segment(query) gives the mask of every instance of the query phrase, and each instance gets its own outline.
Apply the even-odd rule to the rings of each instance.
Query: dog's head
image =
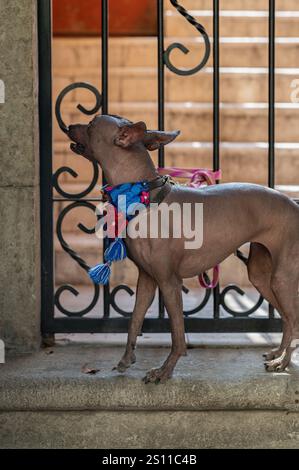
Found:
[[[68,135],[73,142],[70,147],[74,152],[92,161],[96,161],[102,166],[104,158],[109,154],[110,158],[114,154],[123,154],[124,157],[128,155],[130,151],[139,152],[146,150],[155,150],[173,141],[179,135],[179,131],[170,132],[154,131],[147,130],[146,124],[142,122],[133,123],[126,119],[118,116],[110,115],[101,115],[96,117],[87,125],[78,124],[69,126]]]

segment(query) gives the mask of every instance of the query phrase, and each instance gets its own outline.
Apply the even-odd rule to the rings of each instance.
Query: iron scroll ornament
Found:
[[[71,204],[62,210],[57,221],[57,237],[63,249],[85,272],[89,271],[90,267],[68,244],[64,239],[62,233],[62,227],[63,221],[67,214],[74,209],[80,207],[85,207],[95,213],[95,206],[87,201],[79,201]],[[56,306],[60,312],[69,317],[82,317],[88,313],[94,308],[98,301],[100,293],[100,287],[94,283],[94,295],[90,304],[82,310],[77,312],[71,312],[64,308],[60,300],[61,294],[66,291],[70,292],[77,297],[80,293],[74,287],[67,285],[60,286],[56,291],[54,301]],[[82,231],[88,234],[96,233],[94,228],[90,229],[79,223],[78,228]]]
[[[83,88],[88,90],[93,93],[96,99],[95,106],[91,109],[87,109],[80,104],[76,106],[82,114],[91,115],[96,113],[101,109],[102,103],[102,97],[98,90],[93,86],[87,83],[81,82],[77,82],[68,86],[62,90],[57,99],[55,109],[55,113],[58,124],[62,132],[67,134],[68,128],[62,119],[61,108],[63,101],[66,95],[76,89]],[[62,226],[64,218],[69,212],[78,207],[84,207],[90,209],[95,213],[95,206],[88,202],[82,200],[71,204],[60,212],[57,222],[57,237],[64,251],[87,273],[90,267],[68,244],[64,239],[62,233]],[[66,172],[76,179],[79,175],[71,168],[65,166],[58,169],[52,178],[53,186],[60,195],[64,198],[72,200],[74,198],[81,199],[88,195],[97,184],[99,176],[99,169],[97,163],[92,163],[93,167],[93,177],[91,182],[87,189],[79,193],[68,193],[61,188],[59,184],[59,179],[60,175]],[[70,285],[63,285],[58,288],[55,294],[54,302],[59,311],[65,315],[71,317],[82,317],[88,313],[94,308],[98,301],[100,293],[100,287],[94,284],[94,293],[93,298],[90,304],[82,310],[77,312],[71,312],[64,307],[61,302],[61,295],[67,291],[78,297],[79,291]],[[77,227],[82,231],[89,234],[94,233],[94,229],[87,228],[81,222]]]
[[[186,76],[195,74],[202,69],[206,64],[210,56],[211,48],[210,41],[209,37],[205,28],[192,17],[184,7],[179,4],[177,0],[170,0],[171,3],[182,16],[191,24],[195,27],[204,39],[205,49],[204,57],[198,65],[192,69],[186,70],[179,69],[172,64],[170,59],[170,55],[173,49],[177,49],[181,50],[185,54],[189,54],[189,49],[181,43],[174,43],[168,46],[165,52],[163,57],[165,65],[174,73],[178,75]]]
[[[120,285],[115,287],[110,294],[110,302],[113,309],[119,314],[125,317],[129,318],[132,316],[132,312],[123,310],[116,302],[116,297],[119,292],[122,291],[126,292],[132,298],[135,292],[128,286],[124,285]],[[200,311],[205,307],[208,302],[211,295],[211,289],[206,289],[203,299],[198,306],[193,309],[189,310],[184,310],[183,314],[186,317],[194,315]],[[182,293],[188,294],[190,290],[183,286],[182,287]]]
[[[64,88],[57,98],[55,109],[55,113],[58,124],[63,133],[68,133],[68,128],[64,122],[61,115],[61,108],[63,100],[68,93],[75,90],[75,89],[82,88],[86,89],[93,93],[96,99],[96,105],[91,109],[87,109],[80,104],[77,105],[77,109],[84,114],[89,115],[94,115],[101,109],[102,103],[102,97],[98,90],[93,86],[87,83],[81,82],[77,82]],[[63,173],[67,173],[74,178],[78,178],[78,174],[71,168],[64,166],[58,169],[53,176],[53,186],[60,195],[65,198],[71,198],[75,197],[80,199],[88,195],[94,188],[98,182],[99,174],[99,168],[97,162],[91,162],[93,169],[93,177],[89,186],[83,191],[79,193],[68,193],[62,189],[59,183],[59,178]]]
[[[96,103],[93,109],[89,110],[84,107],[80,104],[77,105],[77,109],[81,112],[87,115],[92,115],[96,113],[101,109],[102,103],[102,97],[98,90],[92,85],[84,82],[76,82],[64,88],[59,95],[56,102],[55,111],[56,118],[60,128],[64,133],[68,133],[68,128],[64,122],[61,116],[61,106],[64,99],[67,94],[72,91],[79,88],[84,88],[91,91],[95,95],[96,99]]]
[[[235,311],[231,309],[229,305],[227,305],[226,300],[226,294],[231,291],[235,292],[241,296],[245,296],[245,292],[238,286],[233,284],[228,284],[222,291],[219,295],[219,304],[223,307],[225,311],[231,315],[236,318],[245,318],[256,312],[260,307],[264,301],[264,298],[260,295],[256,303],[252,307],[247,310],[239,311]],[[248,265],[248,258],[238,249],[235,254],[240,261],[246,266]]]
[[[226,303],[225,297],[228,292],[233,291],[237,292],[239,295],[244,296],[245,292],[239,287],[235,285],[229,285],[224,288],[220,294],[220,303],[226,312],[233,316],[234,317],[242,318],[246,318],[250,316],[252,314],[257,311],[262,304],[264,300],[264,298],[260,295],[257,301],[250,309],[243,311],[235,311],[230,308]]]

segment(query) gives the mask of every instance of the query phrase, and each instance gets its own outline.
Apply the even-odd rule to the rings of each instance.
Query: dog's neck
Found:
[[[124,149],[116,151],[110,153],[108,158],[101,158],[101,166],[108,184],[114,186],[124,183],[131,182],[136,182],[146,180],[152,180],[157,178],[158,174],[154,164],[147,150],[142,147],[137,146],[129,150]]]

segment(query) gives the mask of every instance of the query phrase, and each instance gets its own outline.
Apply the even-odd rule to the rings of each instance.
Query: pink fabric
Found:
[[[204,184],[211,185],[216,184],[217,181],[221,179],[221,170],[215,171],[209,169],[191,168],[187,168],[168,167],[164,168],[158,168],[159,175],[169,175],[172,177],[182,178],[186,178],[190,180],[189,186],[195,188],[200,188]],[[213,278],[210,284],[206,283],[203,274],[198,277],[200,285],[204,288],[208,289],[212,289],[216,287],[219,281],[219,264],[213,268]]]
[[[219,265],[218,265],[213,268],[213,278],[211,282],[211,283],[207,284],[205,280],[203,274],[202,274],[199,276],[198,277],[201,287],[208,289],[212,289],[216,287],[219,281]]]
[[[221,170],[215,171],[209,169],[191,168],[187,168],[167,167],[165,168],[158,168],[159,174],[164,175],[169,175],[173,177],[184,178],[190,179],[190,185],[194,185],[194,187],[200,187],[203,183],[214,184],[216,183],[216,181],[221,179]]]

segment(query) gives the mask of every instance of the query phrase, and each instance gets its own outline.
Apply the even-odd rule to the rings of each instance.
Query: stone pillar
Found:
[[[40,344],[40,281],[39,182],[38,95],[37,54],[37,0],[0,0],[0,78],[5,86],[5,103],[0,105],[0,159],[1,163],[0,180],[0,339],[5,341],[6,351],[21,352],[29,352],[38,348]]]

